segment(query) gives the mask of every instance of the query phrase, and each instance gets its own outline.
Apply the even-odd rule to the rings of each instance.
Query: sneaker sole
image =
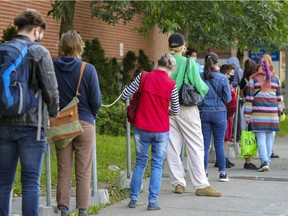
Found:
[[[259,172],[263,172],[268,171],[271,169],[267,166],[265,166],[260,169],[258,169]]]
[[[147,208],[147,210],[152,210],[150,211],[159,210],[162,208]]]
[[[200,194],[196,193],[197,196],[204,196],[215,197],[219,197],[223,194]]]
[[[227,178],[228,179],[219,179],[220,182],[229,182],[231,180]]]

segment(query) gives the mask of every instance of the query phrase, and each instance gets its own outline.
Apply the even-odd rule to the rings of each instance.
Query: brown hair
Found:
[[[62,55],[66,56],[70,56],[80,58],[84,50],[85,45],[81,37],[76,30],[70,30],[67,32],[62,34],[61,39],[59,44],[59,48]]]
[[[257,65],[255,61],[251,59],[249,59],[249,58],[245,60],[244,63],[244,69],[243,78],[247,78],[245,79],[249,80],[249,77],[253,74],[257,72]]]
[[[219,61],[218,55],[216,53],[212,52],[211,52],[207,54],[205,58],[204,71],[204,78],[205,80],[209,80],[213,78],[212,72],[215,70],[214,65],[218,63]]]
[[[18,16],[14,18],[14,25],[17,26],[19,32],[24,30],[28,32],[31,32],[32,29],[36,27],[40,27],[44,30],[46,29],[46,25],[45,21],[40,13],[35,10],[31,9],[27,9],[23,11],[18,15]]]
[[[229,73],[227,72],[229,72],[233,69],[235,69],[235,66],[232,64],[223,64],[220,68],[220,72],[225,75]]]

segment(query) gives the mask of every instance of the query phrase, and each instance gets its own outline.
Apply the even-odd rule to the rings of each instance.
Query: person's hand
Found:
[[[249,124],[251,119],[248,117],[245,118],[245,119],[248,124]]]

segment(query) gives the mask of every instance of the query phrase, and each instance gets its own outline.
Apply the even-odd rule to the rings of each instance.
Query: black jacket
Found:
[[[56,117],[58,113],[59,107],[59,94],[57,90],[58,86],[53,65],[53,61],[49,52],[45,47],[40,44],[35,43],[29,47],[28,51],[28,55],[30,64],[30,79],[33,84],[32,88],[34,89],[35,93],[39,90],[41,90],[43,102],[42,117],[42,122],[41,127],[48,127],[48,115],[51,117]],[[38,127],[38,106],[30,109],[26,112],[23,116],[14,118],[0,117],[0,125],[17,125]],[[23,35],[17,35],[12,39],[24,40],[28,42],[32,42],[29,38]]]

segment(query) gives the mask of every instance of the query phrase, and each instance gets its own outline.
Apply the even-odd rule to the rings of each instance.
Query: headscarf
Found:
[[[273,74],[273,66],[271,57],[267,54],[264,54],[262,58],[259,61],[258,68],[258,72],[255,74],[251,76],[255,77],[257,79],[261,87],[261,90],[264,92],[268,91],[271,87],[271,77]]]

